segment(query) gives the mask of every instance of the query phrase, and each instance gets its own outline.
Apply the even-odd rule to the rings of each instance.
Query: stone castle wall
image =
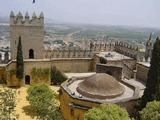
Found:
[[[138,45],[133,45],[127,42],[119,41],[115,41],[117,42],[113,42],[99,43],[94,43],[96,44],[91,43],[90,45],[90,49],[96,53],[104,51],[106,52],[111,51],[115,51],[124,55],[132,58],[138,61],[143,61],[144,59],[145,54],[144,51],[145,50],[141,51]]]
[[[93,43],[95,44],[91,43],[90,44],[90,50],[94,51],[94,52],[107,51],[105,52],[110,51],[114,51],[115,49],[115,44],[111,42],[106,42],[104,43]]]
[[[33,69],[43,69],[41,70],[47,69],[51,70],[51,66],[56,66],[56,68],[62,72],[68,73],[66,72],[76,73],[80,73],[91,72],[92,70],[92,59],[88,58],[82,58],[84,59],[78,58],[73,59],[71,58],[69,59],[55,59],[49,60],[51,59],[39,60],[24,60],[24,81],[26,75],[29,75],[31,79],[31,84],[39,83],[43,83],[44,82],[50,84],[50,76],[49,74],[45,81],[43,80],[36,81],[38,80],[33,78],[35,77],[31,75],[33,74],[32,73]],[[11,72],[13,73],[14,72],[15,74],[16,65],[16,61],[11,61],[7,66],[6,64],[7,81],[9,86],[16,86],[15,79],[16,79],[14,75],[13,77],[11,74]],[[12,77],[12,79],[10,78]]]
[[[120,42],[117,41],[115,44],[115,51],[120,53],[124,55],[132,58],[137,59],[139,51],[138,48],[138,46],[134,46],[128,43]]]
[[[45,51],[45,58],[92,58],[94,54],[93,51],[80,49],[66,49],[58,50],[59,49],[50,51],[49,50]]]
[[[117,79],[115,80],[120,80],[118,81],[122,80],[122,67],[112,66],[105,64],[97,64],[96,67],[96,73],[106,73],[114,77],[115,78]]]
[[[144,83],[146,83],[148,75],[149,67],[150,66],[147,66],[141,63],[137,63],[137,68],[136,79],[143,82]]]

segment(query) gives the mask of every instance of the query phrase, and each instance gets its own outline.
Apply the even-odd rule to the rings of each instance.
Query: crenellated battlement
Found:
[[[13,11],[11,11],[10,16],[10,24],[11,26],[15,25],[24,26],[43,26],[44,24],[44,16],[42,11],[38,17],[35,13],[35,11],[32,15],[32,17],[30,17],[27,11],[24,17],[20,11],[16,16]]]
[[[56,49],[49,51],[51,50],[46,50],[45,53],[45,58],[92,58],[94,54],[94,51],[83,49],[79,48],[75,49],[77,48],[73,49]]]
[[[138,51],[139,49],[138,45],[132,45],[131,43],[120,41],[116,41],[115,44],[115,48],[119,48],[117,47],[121,48],[119,47],[126,49],[133,50],[134,51]]]

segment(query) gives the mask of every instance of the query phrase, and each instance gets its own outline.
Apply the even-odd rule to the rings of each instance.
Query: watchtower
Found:
[[[44,16],[42,12],[41,13],[38,18],[34,12],[31,19],[28,13],[28,11],[23,18],[22,14],[19,12],[15,17],[14,12],[11,12],[10,15],[10,30],[11,40],[10,44],[11,50],[11,59],[16,59],[17,51],[17,47],[19,39],[21,39],[23,55],[24,59],[42,59],[43,57],[43,53],[44,49],[43,45],[44,33]]]

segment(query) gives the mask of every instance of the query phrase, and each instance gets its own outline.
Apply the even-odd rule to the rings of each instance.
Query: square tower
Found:
[[[11,52],[11,58],[12,60],[16,59],[17,53],[17,48],[19,39],[21,39],[23,55],[24,60],[25,59],[43,59],[44,51],[43,43],[44,35],[44,16],[42,12],[41,13],[39,17],[37,17],[35,13],[33,13],[31,20],[27,12],[24,18],[20,12],[15,16],[13,12],[11,12],[10,17],[10,32],[11,40],[10,44]]]

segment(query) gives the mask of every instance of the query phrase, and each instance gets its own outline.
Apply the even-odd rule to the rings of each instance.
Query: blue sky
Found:
[[[131,26],[148,27],[156,27],[160,28],[160,0],[36,0],[36,4],[32,4],[32,0],[1,0],[0,5],[0,16],[9,16],[10,11],[12,10],[17,13],[18,11],[22,11],[22,13],[24,13],[28,10],[30,14],[34,11],[39,14],[42,10],[43,11],[46,18],[50,18],[56,21],[62,22],[79,23],[99,24],[106,25],[127,25]]]

